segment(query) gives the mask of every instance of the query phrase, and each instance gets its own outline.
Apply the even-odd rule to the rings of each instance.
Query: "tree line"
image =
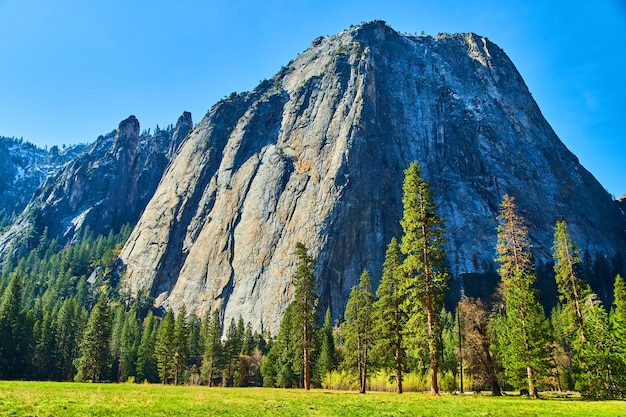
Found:
[[[130,228],[95,238],[87,232],[76,246],[61,249],[43,235],[40,244],[8,272],[3,273],[3,282],[8,281],[0,302],[0,378],[181,383],[230,386],[333,387],[342,382],[363,392],[371,388],[372,378],[388,378],[402,394],[408,376],[421,380],[420,387],[436,395],[442,390],[489,390],[494,396],[512,388],[538,398],[539,390],[575,390],[594,398],[626,397],[626,285],[618,274],[613,289],[613,304],[609,311],[581,276],[584,264],[563,220],[556,223],[553,244],[554,274],[560,302],[546,316],[536,288],[537,273],[532,258],[524,218],[519,214],[513,196],[504,196],[498,218],[496,260],[500,282],[493,296],[483,299],[463,297],[452,312],[443,308],[449,277],[446,267],[444,229],[428,182],[422,179],[418,163],[404,171],[402,236],[389,242],[378,288],[374,291],[369,271],[362,271],[358,285],[351,290],[343,318],[332,318],[329,310],[320,318],[314,260],[302,243],[295,246],[294,300],[286,310],[277,335],[253,333],[251,325],[233,319],[227,326],[218,310],[201,317],[182,311],[160,313],[152,308],[152,299],[142,292],[132,300],[117,292],[113,281],[86,283],[86,274],[97,267],[109,270]],[[25,279],[35,273],[54,278],[37,282]]]

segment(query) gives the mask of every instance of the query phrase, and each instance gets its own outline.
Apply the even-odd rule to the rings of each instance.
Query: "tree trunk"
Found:
[[[360,390],[361,395],[366,393],[367,370],[367,367],[365,362],[366,360],[367,359],[363,358],[363,362],[361,366]]]
[[[431,395],[439,395],[438,379],[437,370],[438,372],[437,359],[437,348],[436,348],[434,315],[432,299],[432,295],[430,293],[430,287],[428,284],[429,280],[428,279],[426,289],[427,293],[426,300],[428,327],[428,336],[429,354],[430,366],[431,388]]]
[[[529,390],[529,394],[533,397],[538,399],[539,397],[537,389],[534,383],[534,374],[533,370],[531,366],[527,366],[527,371]]]
[[[485,335],[481,334],[481,346],[483,350],[485,356],[485,360],[484,365],[488,374],[493,396],[502,396],[502,393],[497,376],[495,372],[492,358],[489,349],[489,342]]]
[[[305,347],[304,350],[304,386],[305,390],[310,390],[310,376],[309,355],[309,351],[308,347]]]
[[[398,395],[403,393],[402,380],[403,376],[402,375],[402,363],[400,362],[401,354],[401,348],[400,345],[396,346],[396,375],[397,387],[397,391]]]

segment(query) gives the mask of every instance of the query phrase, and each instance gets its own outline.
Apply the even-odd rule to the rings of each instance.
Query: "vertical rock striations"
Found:
[[[256,327],[276,331],[285,307],[291,300],[295,242],[303,242],[315,258],[321,299],[337,317],[364,267],[370,270],[375,281],[379,275],[387,242],[400,235],[402,173],[412,160],[420,161],[426,179],[432,183],[441,217],[446,220],[449,261],[454,276],[485,270],[493,261],[497,212],[503,193],[514,195],[526,219],[537,258],[549,260],[554,222],[567,218],[573,235],[587,251],[613,253],[624,248],[624,220],[611,198],[560,141],[542,115],[522,79],[504,52],[485,38],[473,34],[402,36],[380,21],[363,24],[330,37],[319,38],[272,79],[261,83],[253,92],[231,96],[215,105],[179,148],[119,258],[125,269],[124,284],[133,292],[148,287],[160,305],[201,313],[220,308],[227,320],[240,315]]]

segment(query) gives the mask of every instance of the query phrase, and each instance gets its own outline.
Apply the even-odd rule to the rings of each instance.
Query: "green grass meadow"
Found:
[[[371,392],[361,396],[357,392],[316,390],[311,391],[258,388],[211,388],[200,386],[171,386],[128,384],[84,384],[74,383],[1,381],[0,386],[0,416],[245,416],[486,416],[626,416],[626,401],[585,401],[578,399],[547,399],[539,400],[510,396],[498,398],[488,396],[456,395],[445,394],[440,397],[432,397],[426,394],[410,393],[399,395],[393,393]]]

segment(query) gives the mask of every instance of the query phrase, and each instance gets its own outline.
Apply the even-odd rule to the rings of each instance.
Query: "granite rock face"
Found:
[[[503,194],[515,195],[521,212],[526,218],[537,259],[550,258],[554,222],[565,218],[576,241],[586,250],[613,254],[625,247],[624,219],[607,192],[564,146],[543,117],[517,70],[502,50],[487,39],[474,34],[405,36],[377,20],[316,41],[276,75],[249,93],[233,95],[215,105],[179,148],[120,256],[123,284],[133,293],[145,287],[156,297],[157,305],[177,309],[183,306],[199,315],[218,308],[226,320],[240,315],[257,329],[277,330],[285,308],[291,300],[295,242],[303,242],[314,256],[322,306],[330,306],[335,318],[343,311],[349,292],[364,268],[378,281],[385,251],[391,237],[401,237],[402,191],[403,170],[414,160],[420,161],[424,177],[431,182],[441,217],[445,218],[449,263],[453,279],[488,268],[495,256],[496,219]]]
[[[6,256],[19,245],[34,246],[46,227],[50,237],[57,237],[61,243],[71,241],[79,231],[88,226],[96,235],[115,230],[127,223],[134,225],[154,192],[165,169],[179,144],[193,127],[191,113],[185,112],[179,119],[176,126],[150,134],[140,134],[139,122],[133,115],[121,122],[117,130],[98,138],[91,146],[52,176],[38,189],[29,204],[10,229],[0,237],[0,252]],[[34,240],[29,242],[24,239]]]
[[[73,159],[86,149],[87,145],[81,144],[64,147],[60,150],[56,145],[48,149],[43,149],[20,139],[0,137],[0,221],[12,220],[20,214],[29,202],[38,187],[42,185],[46,179],[55,173],[65,164]]]

